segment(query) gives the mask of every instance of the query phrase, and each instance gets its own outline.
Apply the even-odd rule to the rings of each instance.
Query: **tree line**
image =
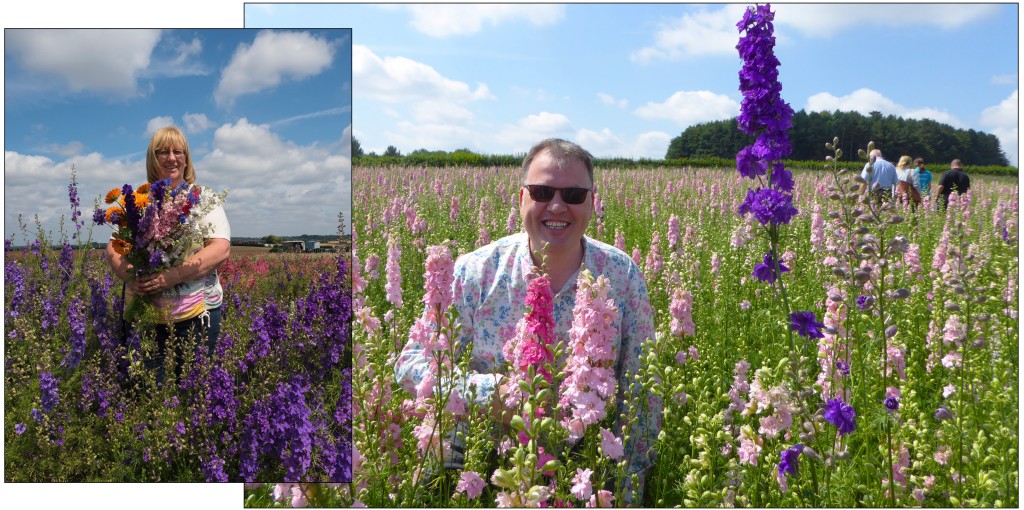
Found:
[[[794,114],[789,138],[793,151],[789,157],[794,160],[820,160],[827,154],[823,144],[837,136],[847,160],[856,159],[857,150],[873,140],[886,158],[894,162],[902,155],[921,157],[931,166],[944,166],[954,159],[960,159],[967,165],[990,166],[1010,166],[996,135],[977,131],[959,129],[928,119],[905,119],[891,115],[885,116],[876,111],[866,116],[856,112],[807,112],[800,110]],[[733,158],[738,151],[753,142],[753,138],[738,130],[737,122],[734,118],[691,126],[672,140],[666,154],[666,159],[714,157]]]

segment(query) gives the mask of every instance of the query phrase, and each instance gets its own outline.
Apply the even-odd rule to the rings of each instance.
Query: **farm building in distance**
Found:
[[[321,248],[321,243],[318,241],[289,240],[287,241],[283,241],[280,245],[284,251],[293,251],[297,252],[317,250]]]

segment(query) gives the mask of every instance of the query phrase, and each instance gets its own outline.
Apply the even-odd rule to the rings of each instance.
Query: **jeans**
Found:
[[[181,367],[186,358],[181,350],[181,342],[185,339],[191,338],[195,341],[197,346],[205,345],[208,356],[212,356],[215,350],[217,339],[219,335],[222,315],[221,308],[209,309],[201,315],[191,319],[168,325],[158,324],[155,331],[156,335],[157,348],[152,357],[143,360],[144,366],[148,369],[156,371],[156,380],[158,385],[162,386],[164,379],[164,369],[167,341],[172,335],[172,329],[175,342],[175,375],[178,380],[181,376]]]

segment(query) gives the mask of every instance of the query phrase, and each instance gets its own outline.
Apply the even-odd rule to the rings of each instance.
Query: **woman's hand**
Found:
[[[180,274],[180,270],[175,267],[159,273],[137,279],[129,283],[129,288],[134,294],[142,296],[142,295],[157,294],[171,288],[181,282]]]

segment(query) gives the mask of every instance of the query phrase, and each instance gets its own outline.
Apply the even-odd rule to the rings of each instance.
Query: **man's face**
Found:
[[[547,241],[552,249],[556,250],[580,243],[588,226],[593,212],[594,202],[593,192],[589,192],[583,203],[575,205],[565,203],[560,192],[556,192],[550,202],[537,202],[532,199],[527,189],[520,187],[519,202],[521,218],[530,239],[532,250],[540,249]],[[570,159],[561,165],[545,151],[534,158],[526,174],[525,184],[545,185],[559,188],[576,187],[591,189],[592,185],[585,165],[577,159]]]

